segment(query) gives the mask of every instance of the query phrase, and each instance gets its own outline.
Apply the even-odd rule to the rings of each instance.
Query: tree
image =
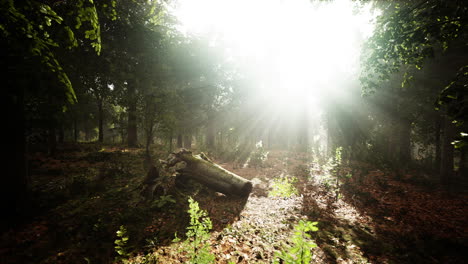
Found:
[[[411,113],[415,110],[413,106],[426,105],[425,98],[429,95],[433,95],[432,102],[438,98],[445,98],[443,88],[457,73],[457,69],[466,64],[467,53],[466,48],[468,5],[463,1],[452,1],[430,0],[428,1],[405,1],[377,2],[377,7],[383,10],[382,14],[378,17],[375,31],[364,47],[362,81],[363,87],[363,92],[367,94],[376,93],[384,88],[384,83],[396,77],[401,79],[401,85],[392,92],[399,94],[405,90],[403,97],[399,96],[401,102],[410,107],[399,113]],[[454,138],[455,132],[450,122],[456,117],[444,114],[441,120],[445,120],[440,128],[441,139],[437,146],[436,157],[440,154],[441,168],[440,174],[442,178],[448,177],[451,173],[453,166],[453,150],[450,143]],[[439,74],[438,81],[440,86],[436,88],[436,94],[432,93],[434,86],[423,87],[413,80],[419,71],[437,58],[451,58],[450,64],[443,64],[449,68],[435,67],[435,69],[442,70],[443,74]],[[408,152],[406,147],[408,142],[400,146],[400,158],[404,158]],[[407,125],[401,132],[401,139],[409,138]],[[415,87],[421,87],[421,92],[414,91]],[[437,101],[442,103],[445,99]],[[462,119],[459,115],[458,119]]]
[[[4,178],[2,194],[2,206],[6,215],[14,219],[19,214],[18,210],[24,205],[28,191],[27,170],[25,156],[25,105],[30,103],[25,100],[32,94],[43,94],[42,98],[47,98],[47,104],[51,105],[52,116],[65,109],[67,103],[74,103],[76,99],[72,85],[66,73],[61,64],[58,54],[63,50],[70,49],[77,46],[76,36],[82,32],[84,37],[95,51],[99,54],[101,47],[100,42],[99,23],[96,8],[92,1],[83,0],[54,2],[29,0],[25,1],[5,0],[0,5],[0,46],[2,50],[2,68],[8,78],[4,104],[12,114],[8,116],[5,122],[11,125],[12,129],[7,131],[6,138],[11,139],[13,144],[6,150],[11,160],[7,161],[7,168]],[[55,132],[55,122],[51,119],[49,133]],[[3,219],[7,222],[11,219]],[[51,138],[55,136],[51,134]]]

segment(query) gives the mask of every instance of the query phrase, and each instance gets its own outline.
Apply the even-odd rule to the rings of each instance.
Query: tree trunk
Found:
[[[177,148],[182,148],[183,146],[183,138],[182,134],[178,134],[177,139]]]
[[[441,182],[446,183],[446,184],[450,183],[453,175],[454,163],[454,148],[451,143],[455,134],[455,131],[452,123],[449,118],[445,117],[444,116],[443,125],[442,145],[441,150],[441,167],[440,172]]]
[[[207,129],[206,140],[207,148],[210,149],[214,149],[215,145],[215,133],[214,122],[213,120],[209,120],[208,122]]]
[[[401,118],[399,136],[399,155],[400,165],[402,165],[407,166],[411,161],[411,139],[410,141],[411,133],[411,121],[403,118]]]
[[[227,170],[209,160],[203,154],[199,155],[193,155],[190,151],[183,149],[171,154],[167,162],[168,166],[172,166],[179,167],[179,163],[185,165],[177,169],[181,177],[186,177],[197,181],[217,191],[227,194],[242,196],[247,196],[252,190],[252,183],[249,181]]]
[[[64,141],[65,133],[63,124],[61,123],[59,127],[58,142],[58,143],[62,144]]]
[[[172,152],[173,148],[172,149],[173,141],[173,132],[171,131],[168,138],[169,148],[169,152]]]
[[[102,99],[98,99],[98,142],[103,143],[104,141],[103,123],[104,121],[103,102],[103,100]]]
[[[433,166],[433,170],[436,172],[440,172],[441,168],[441,130],[442,128],[441,121],[442,123],[440,115],[437,115],[435,122],[435,158]]]
[[[48,145],[48,155],[53,156],[55,155],[56,151],[57,144],[56,131],[56,127],[55,120],[50,120],[48,126],[48,141],[47,139]]]
[[[0,228],[9,227],[17,223],[17,218],[21,217],[21,212],[27,200],[28,188],[26,153],[25,124],[23,102],[24,97],[23,88],[18,86],[14,78],[8,78],[7,83],[7,94],[1,98],[3,104],[9,112],[5,115],[5,124],[9,124],[7,128],[2,129],[4,134],[3,139],[7,140],[10,144],[5,144],[4,149],[5,157],[4,161],[5,169],[2,173],[2,182],[0,189],[0,203],[3,217],[0,220]],[[21,76],[19,80],[29,80],[25,76]]]
[[[137,125],[136,104],[136,99],[134,99],[130,102],[128,110],[128,118],[127,139],[127,143],[129,147],[137,147]]]
[[[466,147],[460,149],[460,160],[459,171],[459,175],[464,176],[468,175],[468,148]]]
[[[73,137],[75,144],[78,140],[78,128],[76,115],[73,119]]]
[[[184,135],[184,148],[189,149],[191,149],[192,141],[192,135]]]

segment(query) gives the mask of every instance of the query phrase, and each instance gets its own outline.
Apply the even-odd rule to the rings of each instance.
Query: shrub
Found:
[[[317,247],[317,246],[311,238],[311,235],[307,232],[314,232],[319,230],[317,226],[318,222],[314,222],[306,221],[301,220],[294,228],[294,233],[291,239],[293,245],[287,248],[280,253],[276,253],[275,257],[280,259],[289,264],[289,263],[302,264],[311,263],[312,258],[311,249]],[[274,263],[280,263],[277,259]]]
[[[297,182],[297,178],[293,177],[281,177],[279,178],[273,179],[273,182],[271,187],[272,189],[269,193],[269,197],[281,197],[288,198],[299,193],[293,184]]]

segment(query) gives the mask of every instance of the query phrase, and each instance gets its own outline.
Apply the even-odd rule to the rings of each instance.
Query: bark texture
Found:
[[[185,149],[182,149],[171,154],[168,159],[167,166],[172,167],[177,167],[177,171],[181,176],[190,178],[199,182],[217,191],[222,193],[240,196],[248,196],[252,190],[252,183],[245,179],[223,168],[217,164],[209,160],[204,154],[194,155],[189,151]]]

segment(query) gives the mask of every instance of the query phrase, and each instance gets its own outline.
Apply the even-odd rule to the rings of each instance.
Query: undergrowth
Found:
[[[294,228],[294,233],[291,238],[293,245],[288,247],[275,255],[276,259],[274,263],[302,264],[311,263],[312,257],[311,249],[317,247],[311,236],[308,232],[314,232],[318,231],[317,222],[303,221],[302,219]]]
[[[293,184],[297,182],[297,177],[278,177],[280,178],[275,178],[272,183],[271,190],[268,195],[270,197],[279,197],[288,198],[298,194],[298,191]]]

